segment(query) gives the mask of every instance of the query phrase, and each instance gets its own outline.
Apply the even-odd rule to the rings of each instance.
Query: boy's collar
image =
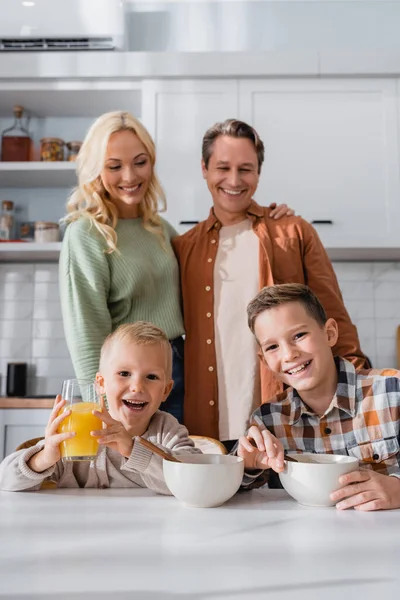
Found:
[[[338,383],[336,393],[325,414],[329,413],[334,407],[345,412],[351,417],[355,417],[356,391],[356,373],[353,363],[339,357],[335,357],[335,363],[338,374]],[[306,406],[296,390],[293,388],[288,390],[288,397],[293,407],[293,418],[292,425],[300,420],[303,415],[315,416],[315,413]]]

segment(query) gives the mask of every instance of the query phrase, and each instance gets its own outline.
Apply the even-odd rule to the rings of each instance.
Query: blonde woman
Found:
[[[174,389],[162,407],[182,422],[184,389],[183,374],[183,336],[184,330],[181,309],[178,265],[170,241],[178,234],[171,225],[159,215],[158,211],[166,206],[165,196],[155,172],[155,145],[148,132],[138,120],[127,112],[110,112],[99,117],[90,128],[81,148],[77,161],[78,185],[67,202],[67,226],[60,258],[60,292],[65,333],[76,376],[80,378],[94,378],[98,369],[101,346],[107,336],[121,324],[139,321],[148,321],[164,330],[173,348],[173,369]],[[276,208],[277,217],[287,212],[287,206]],[[139,405],[131,408],[138,411],[147,409]]]

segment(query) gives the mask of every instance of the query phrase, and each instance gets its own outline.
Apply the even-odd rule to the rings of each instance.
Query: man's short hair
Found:
[[[321,326],[325,325],[327,318],[326,312],[317,297],[308,286],[301,284],[288,283],[264,287],[250,303],[247,308],[248,325],[254,335],[255,333],[255,322],[257,317],[263,312],[291,302],[298,302],[302,304],[308,314]]]
[[[236,138],[248,138],[252,143],[256,152],[258,161],[258,173],[261,173],[261,168],[264,161],[264,145],[257,132],[249,125],[242,121],[234,119],[228,119],[223,122],[218,122],[208,129],[203,137],[202,148],[202,157],[206,168],[208,168],[209,161],[213,151],[214,142],[219,137],[224,135]]]
[[[143,321],[136,321],[138,322],[121,325],[113,332],[107,336],[102,346],[100,357],[100,371],[110,352],[115,344],[127,342],[141,346],[156,345],[163,346],[165,350],[166,366],[166,375],[167,379],[172,379],[172,349],[168,338],[164,331],[151,323]]]

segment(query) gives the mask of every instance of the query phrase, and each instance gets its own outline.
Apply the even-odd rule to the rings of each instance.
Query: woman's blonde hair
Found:
[[[143,201],[139,206],[139,214],[142,218],[144,228],[158,236],[164,247],[164,235],[158,211],[166,209],[166,197],[154,170],[156,158],[155,144],[145,127],[129,113],[117,111],[103,114],[92,124],[84,140],[77,159],[77,167],[78,185],[73,191],[67,203],[67,216],[63,219],[68,223],[83,217],[88,218],[104,238],[107,245],[106,253],[118,252],[117,245],[117,235],[115,230],[118,220],[118,211],[103,185],[100,175],[104,167],[106,152],[110,136],[114,133],[124,130],[132,131],[139,139],[146,149],[152,168],[152,175],[149,186]]]

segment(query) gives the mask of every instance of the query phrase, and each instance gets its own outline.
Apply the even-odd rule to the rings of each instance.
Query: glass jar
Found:
[[[31,160],[33,151],[33,143],[27,128],[23,126],[22,118],[24,110],[23,107],[16,105],[14,108],[14,122],[12,126],[4,130],[1,135],[1,160],[9,162],[13,161],[22,162]]]
[[[68,150],[68,161],[75,161],[77,157],[82,144],[82,142],[78,141],[77,141],[66,142],[66,146]]]
[[[31,222],[21,222],[19,225],[19,239],[29,242],[33,242],[34,240],[35,222],[29,221]]]
[[[64,142],[62,139],[58,138],[47,137],[40,140],[41,147],[40,150],[40,157],[41,161],[48,161],[52,162],[57,161],[64,161]]]
[[[0,240],[7,241],[14,239],[14,203],[11,201],[2,201],[2,210],[0,216]]]
[[[58,242],[60,238],[60,232],[58,223],[53,222],[37,221],[35,224],[35,232],[34,236],[35,242],[40,243]]]

